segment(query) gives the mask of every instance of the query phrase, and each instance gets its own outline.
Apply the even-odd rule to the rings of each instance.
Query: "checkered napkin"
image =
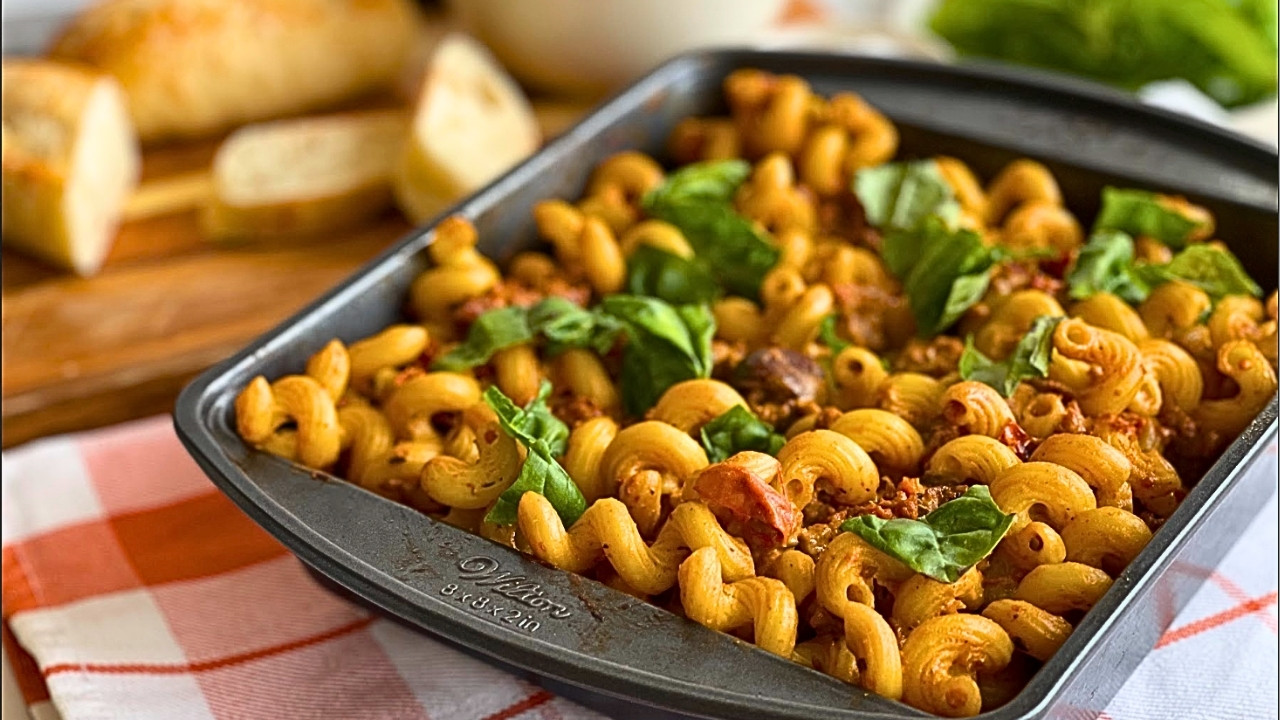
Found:
[[[596,718],[600,716],[338,598],[321,587],[285,549],[243,515],[211,485],[176,440],[168,418],[156,418],[106,430],[39,441],[3,455],[3,581],[4,647],[33,718],[100,718],[406,718],[465,719]],[[1124,720],[1156,718],[1276,718],[1276,511],[1274,498],[1218,570],[1182,568],[1207,574],[1208,580],[1109,708],[1083,716]],[[1256,470],[1275,474],[1275,446]]]

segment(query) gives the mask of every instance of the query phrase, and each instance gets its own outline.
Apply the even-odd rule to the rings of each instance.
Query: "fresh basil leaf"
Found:
[[[1104,231],[1094,235],[1082,249],[1073,268],[1067,275],[1070,297],[1080,300],[1097,292],[1110,292],[1131,303],[1139,303],[1146,299],[1153,287],[1174,280],[1182,280],[1200,287],[1215,300],[1230,294],[1262,295],[1261,288],[1252,280],[1232,254],[1208,244],[1194,244],[1177,253],[1168,264],[1133,264],[1133,243],[1126,234],[1116,231]]]
[[[489,387],[482,397],[495,412],[504,431],[524,445],[527,451],[525,461],[515,482],[501,494],[485,519],[501,526],[516,523],[519,500],[525,492],[535,492],[543,495],[552,503],[566,526],[572,525],[585,510],[586,504],[582,494],[555,457],[564,453],[569,435],[569,428],[549,410],[546,401],[552,391],[552,385],[544,380],[535,399],[523,408],[518,407],[496,386]]]
[[[1122,231],[1132,237],[1149,236],[1177,250],[1185,247],[1190,237],[1203,228],[1203,224],[1183,215],[1176,210],[1163,205],[1156,194],[1140,190],[1105,187],[1102,193],[1102,204],[1093,228],[1094,234],[1106,230]]]
[[[518,407],[496,386],[489,387],[483,395],[484,400],[493,409],[505,431],[527,447],[531,447],[538,442],[544,442],[555,456],[563,453],[567,446],[569,428],[551,412],[546,402],[552,391],[552,384],[544,379],[540,384],[538,396],[523,408]]]
[[[627,291],[631,294],[655,297],[673,304],[697,304],[709,302],[719,294],[715,279],[709,270],[695,259],[687,259],[652,246],[642,244],[635,249],[627,260]]]
[[[1227,295],[1245,295],[1262,296],[1262,290],[1249,276],[1234,255],[1211,245],[1194,244],[1176,254],[1168,264],[1137,266],[1135,273],[1151,286],[1174,280],[1183,280],[1201,288],[1215,301]]]
[[[684,380],[710,376],[712,364],[711,340],[715,330],[714,318],[708,306],[674,306],[656,298],[631,295],[610,295],[601,300],[598,311],[617,319],[624,326],[627,340],[623,353],[621,393],[624,406],[629,414],[640,416],[651,407],[671,385]]]
[[[1082,75],[1134,90],[1152,81],[1184,78],[1225,106],[1244,105],[1276,94],[1275,4],[1273,0],[1046,0],[942,0],[931,19],[930,28],[963,55],[982,56]]]
[[[779,259],[781,252],[755,224],[735,211],[732,205],[733,194],[750,172],[750,166],[742,160],[728,160],[690,165],[674,173],[660,186],[644,196],[642,206],[649,216],[668,222],[680,229],[699,259],[723,287],[731,293],[756,299],[763,278]]]
[[[686,165],[667,176],[662,185],[649,192],[641,201],[646,208],[653,205],[689,202],[704,202],[731,203],[738,188],[750,176],[751,166],[747,161],[736,159],[708,161]]]
[[[602,355],[608,353],[614,345],[621,330],[620,324],[612,317],[585,309],[562,297],[549,296],[529,309],[528,321],[532,331],[546,339],[546,352],[552,356],[571,348],[589,348]]]
[[[989,286],[991,266],[989,262],[983,270],[958,276],[952,281],[940,316],[927,332],[930,336],[939,334],[959,320],[968,309],[979,302],[985,294]]]
[[[562,466],[554,459],[553,454],[544,441],[538,441],[528,449],[525,461],[515,482],[501,494],[484,520],[497,525],[509,525],[517,523],[519,501],[526,492],[534,492],[542,495],[549,500],[566,527],[571,527],[586,510],[585,498]]]
[[[993,260],[991,253],[976,233],[962,229],[942,235],[931,235],[921,251],[920,258],[905,278],[903,287],[916,321],[917,333],[924,337],[936,335],[949,327],[969,308],[981,299],[988,287]]]
[[[519,307],[503,307],[483,313],[471,324],[465,341],[436,360],[431,367],[435,370],[454,371],[465,370],[488,362],[492,355],[500,350],[531,341],[534,335],[528,323],[526,309]]]
[[[973,342],[973,335],[968,335],[966,339],[963,351],[958,362],[958,371],[962,379],[981,382],[995,388],[1008,397],[1004,391],[1009,373],[1009,364],[993,360],[977,349]]]
[[[852,343],[840,337],[837,328],[839,317],[838,313],[833,312],[825,316],[819,326],[818,340],[830,348],[832,357],[838,356],[845,348],[850,347]]]
[[[688,331],[694,353],[694,358],[700,377],[709,377],[713,369],[714,361],[712,344],[716,329],[715,318],[708,305],[676,305],[676,310]]]
[[[869,223],[882,230],[911,230],[916,228],[928,217],[937,217],[951,225],[959,217],[960,206],[949,183],[945,179],[933,159],[910,162],[889,163],[857,171],[853,183],[853,189],[866,214]]]
[[[1027,333],[1022,337],[1009,358],[1003,361],[992,360],[979,351],[972,343],[972,336],[968,336],[958,367],[961,379],[978,381],[997,389],[1005,398],[1010,397],[1021,381],[1028,378],[1047,378],[1052,351],[1052,336],[1062,317],[1040,316],[1035,319]]]
[[[912,569],[940,582],[953,583],[968,569],[990,554],[1012,524],[1015,515],[1003,513],[992,499],[987,486],[977,485],[969,488],[965,495],[945,503],[919,521],[901,518],[885,520],[872,515],[863,515],[844,521],[840,530],[854,533],[879,550],[899,560]]]
[[[1066,278],[1070,297],[1074,299],[1083,299],[1100,292],[1112,293],[1131,303],[1139,303],[1146,299],[1151,289],[1150,283],[1134,270],[1134,243],[1126,233],[1113,230],[1105,230],[1093,234],[1078,255]]]
[[[772,428],[757,417],[746,406],[736,405],[704,425],[701,431],[701,441],[711,463],[718,463],[740,452],[750,450],[776,455],[786,441],[785,437],[774,432]]]

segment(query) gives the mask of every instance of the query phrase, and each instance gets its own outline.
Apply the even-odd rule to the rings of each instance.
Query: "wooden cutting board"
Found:
[[[0,440],[4,448],[50,434],[86,429],[171,411],[178,392],[196,374],[230,355],[351,274],[354,270],[413,228],[394,210],[358,229],[305,240],[228,246],[206,242],[199,234],[194,211],[125,223],[101,274],[84,280],[59,272],[7,250],[3,251],[1,281],[3,431]],[[144,155],[143,181],[170,178],[207,169],[217,146],[217,140],[149,151]],[[588,109],[582,102],[534,102],[546,138],[558,134]]]

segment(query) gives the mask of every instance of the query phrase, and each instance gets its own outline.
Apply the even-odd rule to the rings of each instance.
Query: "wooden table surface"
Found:
[[[395,210],[356,230],[299,241],[220,245],[205,241],[198,231],[194,211],[124,223],[101,274],[83,279],[59,272],[11,251],[3,250],[0,278],[3,448],[48,435],[92,428],[170,411],[181,388],[200,371],[227,357],[337,283],[412,228]],[[143,181],[207,169],[216,149],[217,139],[144,152]],[[588,108],[583,103],[539,101],[534,104],[546,138],[561,132]]]

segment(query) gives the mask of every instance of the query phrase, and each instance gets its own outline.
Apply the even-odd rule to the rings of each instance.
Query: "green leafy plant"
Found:
[[[930,20],[930,28],[963,54],[987,57],[1078,74],[1132,90],[1153,81],[1182,77],[1227,107],[1250,103],[1276,95],[1276,3],[1272,0],[943,0]]]

